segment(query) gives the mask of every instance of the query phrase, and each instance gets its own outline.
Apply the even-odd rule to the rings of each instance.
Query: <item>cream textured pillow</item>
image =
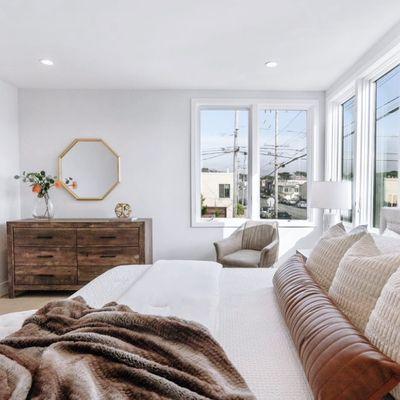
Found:
[[[330,228],[321,238],[312,251],[306,262],[306,268],[315,281],[327,293],[332,282],[340,262],[347,250],[362,237],[366,234],[366,226],[360,226],[347,233],[342,223],[340,223]]]
[[[329,291],[329,295],[339,308],[362,333],[364,331],[371,313],[384,286],[390,277],[400,266],[400,240],[391,238],[387,238],[375,235],[367,234],[359,241],[351,248],[350,248],[341,261]]]
[[[380,296],[377,301],[376,305],[371,314],[365,330],[365,334],[372,344],[393,360],[400,363],[400,269],[398,269],[389,279],[384,287]],[[399,385],[390,393],[398,400],[400,400],[400,385]]]

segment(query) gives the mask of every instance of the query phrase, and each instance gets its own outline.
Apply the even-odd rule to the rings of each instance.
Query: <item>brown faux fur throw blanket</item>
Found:
[[[43,399],[49,400],[62,399],[111,399],[115,400],[132,399],[254,399],[244,380],[230,362],[223,350],[203,326],[179,319],[143,315],[135,312],[126,306],[110,303],[99,309],[90,308],[81,297],[70,300],[50,302],[25,321],[21,329],[0,342],[0,400]]]

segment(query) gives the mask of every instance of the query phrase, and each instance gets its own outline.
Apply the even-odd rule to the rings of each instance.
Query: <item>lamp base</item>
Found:
[[[339,218],[338,214],[330,212],[328,212],[323,214],[323,233],[325,233],[328,229],[334,225],[339,222]]]

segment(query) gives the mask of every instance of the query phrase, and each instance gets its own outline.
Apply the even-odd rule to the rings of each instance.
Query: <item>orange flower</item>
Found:
[[[40,185],[39,184],[35,184],[32,188],[32,191],[35,193],[40,193],[42,189]]]
[[[77,189],[78,185],[76,181],[73,181],[72,186],[73,189]]]
[[[61,181],[57,180],[54,185],[56,188],[61,188],[62,186],[62,185]]]

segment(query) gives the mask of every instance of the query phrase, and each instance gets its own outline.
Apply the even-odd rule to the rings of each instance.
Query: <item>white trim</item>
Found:
[[[260,205],[259,181],[260,173],[260,161],[258,152],[259,144],[258,113],[260,109],[295,110],[302,110],[307,111],[307,144],[308,148],[307,153],[308,160],[307,165],[308,186],[307,190],[310,192],[313,181],[321,179],[321,171],[318,167],[321,156],[319,151],[320,145],[320,116],[319,101],[315,99],[287,99],[221,98],[192,98],[191,103],[191,227],[237,227],[243,224],[248,219],[236,218],[218,218],[206,220],[200,216],[201,206],[200,202],[201,194],[200,129],[199,112],[200,108],[237,108],[249,110],[249,137],[248,176],[248,213],[249,219],[258,220]],[[307,208],[308,220],[278,220],[280,227],[313,227],[317,218],[317,210],[312,210]]]
[[[399,24],[368,52],[346,73],[334,84],[327,90],[326,119],[326,176],[332,179],[340,177],[340,167],[337,162],[340,155],[339,145],[341,136],[339,127],[341,115],[338,111],[338,103],[350,93],[352,87],[356,97],[357,116],[355,146],[354,197],[354,224],[364,224],[373,225],[374,203],[375,139],[375,106],[376,86],[375,81],[400,64],[400,24]]]
[[[2,297],[8,293],[8,281],[2,281],[4,282],[0,282],[0,297]]]

